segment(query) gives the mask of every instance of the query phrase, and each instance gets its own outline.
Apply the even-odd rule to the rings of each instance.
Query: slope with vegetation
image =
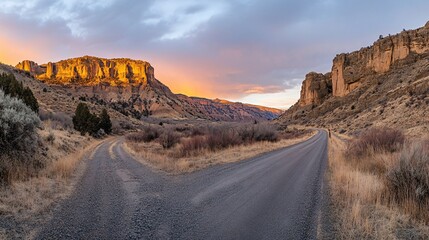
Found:
[[[75,176],[82,171],[75,171],[86,149],[91,147],[97,142],[90,138],[82,136],[73,130],[71,117],[61,112],[46,111],[44,104],[35,98],[33,92],[25,82],[17,80],[14,75],[6,71],[0,71],[0,216],[0,238],[10,239],[27,238],[32,236],[41,222],[48,220],[49,211],[55,203],[71,192],[71,187],[76,180]]]

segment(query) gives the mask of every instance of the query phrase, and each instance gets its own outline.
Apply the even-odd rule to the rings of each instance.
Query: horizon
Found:
[[[428,19],[425,13],[429,3],[415,0],[412,5],[394,0],[388,6],[368,1],[357,1],[349,4],[338,1],[318,1],[313,4],[300,1],[271,1],[270,5],[252,1],[214,2],[187,1],[179,3],[172,1],[134,1],[120,2],[115,0],[107,1],[35,1],[5,1],[0,13],[2,35],[0,39],[0,61],[13,66],[26,58],[40,64],[88,55],[106,58],[130,58],[149,62],[155,69],[155,77],[170,88],[175,93],[212,99],[216,98],[276,108],[284,110],[294,104],[299,98],[301,85],[306,73],[313,71],[325,73],[330,71],[332,60],[336,54],[353,51],[372,44],[380,35],[397,34],[403,29],[413,29],[424,26]],[[133,16],[141,16],[137,22]],[[348,14],[349,9],[356,10]],[[407,17],[412,13],[414,18]],[[136,7],[130,8],[130,3]]]

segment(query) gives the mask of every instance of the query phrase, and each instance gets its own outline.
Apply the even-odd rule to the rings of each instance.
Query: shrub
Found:
[[[50,143],[51,144],[53,144],[55,140],[55,136],[53,132],[50,132],[46,138],[46,141]]]
[[[287,129],[281,133],[281,138],[285,139],[289,139],[298,138],[307,134],[311,133],[311,130],[307,129],[298,129],[292,128],[294,129]]]
[[[208,139],[204,136],[194,136],[192,137],[187,139],[183,139],[181,142],[181,152],[182,156],[190,156],[197,152],[201,151],[205,149],[208,149],[209,147],[207,140]]]
[[[32,91],[28,87],[24,88],[22,82],[17,81],[14,75],[12,74],[7,74],[4,73],[0,74],[0,88],[3,89],[4,94],[21,99],[30,109],[37,113],[39,109],[38,103],[36,98],[34,96]]]
[[[130,134],[127,135],[127,140],[129,140],[135,142],[150,142],[159,138],[160,134],[160,131],[158,127],[152,126],[147,126],[143,127],[142,131]]]
[[[168,149],[179,143],[180,139],[180,135],[176,133],[173,129],[169,128],[168,128],[164,130],[163,134],[159,137],[159,141],[162,146],[164,149]]]
[[[279,140],[278,135],[276,130],[274,126],[264,123],[260,123],[262,124],[247,124],[240,128],[238,132],[241,138],[244,143],[250,143],[260,141],[267,141],[274,142]]]
[[[240,136],[236,130],[230,126],[228,125],[222,125],[220,126],[214,127],[210,127],[208,128],[207,139],[207,143],[211,151],[222,149],[241,144],[242,140]]]
[[[255,135],[254,140],[257,141],[265,141],[274,142],[278,141],[278,135],[276,130],[274,126],[269,124],[265,124],[261,123],[262,124],[253,125],[255,129]]]
[[[3,153],[14,150],[23,151],[27,151],[34,148],[37,136],[36,129],[40,125],[40,120],[36,114],[26,105],[20,100],[16,98],[10,97],[0,90],[0,147]]]
[[[104,130],[104,131],[106,134],[110,134],[112,131],[112,124],[110,118],[106,109],[103,109],[99,117],[100,118],[99,127]]]
[[[37,113],[39,110],[39,106],[37,100],[34,96],[32,91],[28,88],[28,87],[24,89],[21,98],[26,105],[30,107],[33,111]]]
[[[352,156],[362,156],[371,152],[371,151],[375,151],[379,152],[381,151],[394,152],[400,149],[403,144],[405,140],[404,134],[399,130],[383,127],[385,128],[372,128],[360,134],[360,135],[356,140],[352,141],[348,144],[347,153]]]
[[[417,207],[417,212],[423,211],[423,213],[429,222],[429,215],[427,211],[429,207],[429,149],[424,147],[423,143],[413,143],[404,147],[397,162],[389,169],[386,175],[386,184],[387,188],[394,199],[396,201],[400,203],[407,203],[407,201],[414,202]]]
[[[36,130],[40,123],[40,120],[36,114],[26,105],[19,99],[5,95],[1,89],[0,92],[0,173],[0,183],[8,183],[12,176],[21,175],[25,175],[34,170],[42,167],[42,163],[35,158],[34,155],[38,141],[37,142],[38,136]]]
[[[83,135],[87,133],[95,137],[100,137],[105,134],[111,132],[112,128],[112,124],[108,115],[107,110],[103,109],[99,117],[96,115],[91,113],[87,105],[87,104],[81,102],[78,105],[72,120],[73,122],[74,128],[78,131]],[[103,134],[100,135],[100,129],[103,129]]]
[[[73,125],[72,118],[68,115],[62,112],[49,112],[45,111],[42,109],[40,109],[39,114],[39,118],[43,121],[51,121],[52,126],[54,129],[58,129],[59,127],[63,129],[69,129],[73,128]]]
[[[91,121],[96,120],[94,116],[91,113],[88,107],[85,103],[79,103],[76,109],[75,114],[72,119],[73,123],[75,129],[81,133],[83,135],[86,133],[92,133],[94,123]],[[99,122],[95,123],[98,124],[98,123]]]

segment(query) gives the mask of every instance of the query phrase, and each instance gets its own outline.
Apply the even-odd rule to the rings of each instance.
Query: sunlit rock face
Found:
[[[330,74],[324,74],[311,72],[306,75],[305,79],[302,84],[301,93],[299,103],[300,106],[303,106],[311,104],[318,104],[322,103],[323,99],[327,96],[332,92],[332,87],[330,79]]]
[[[421,54],[429,51],[429,22],[423,27],[415,30],[403,31],[398,34],[381,38],[371,46],[348,54],[340,54],[335,57],[333,61],[332,74],[333,96],[344,96],[360,86],[359,80],[363,77],[372,74],[384,73],[390,70],[395,63],[406,58],[411,54]]]
[[[149,81],[154,81],[154,68],[147,62],[139,60],[125,59],[108,59],[85,56],[82,57],[64,60],[54,63],[50,62],[39,66],[32,61],[26,60],[18,64],[16,67],[23,70],[31,72],[33,74],[39,79],[48,83],[62,84],[64,85],[77,84],[81,86],[93,86],[103,84],[112,86],[125,85],[145,85]]]
[[[41,74],[41,68],[34,62],[29,60],[25,60],[21,62],[16,66],[16,68],[33,73],[34,74]]]

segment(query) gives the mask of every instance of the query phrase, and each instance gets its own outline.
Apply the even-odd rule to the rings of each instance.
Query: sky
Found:
[[[0,0],[0,62],[15,65],[22,60],[29,59],[41,64],[86,55],[108,58],[123,57],[145,60],[154,65],[156,78],[171,88],[173,92],[208,98],[219,98],[285,109],[298,101],[301,83],[309,71],[326,72],[331,70],[332,60],[336,54],[353,51],[371,45],[379,36],[397,33],[405,29],[413,29],[423,26],[428,20],[429,1],[423,0],[285,0],[96,0]]]

